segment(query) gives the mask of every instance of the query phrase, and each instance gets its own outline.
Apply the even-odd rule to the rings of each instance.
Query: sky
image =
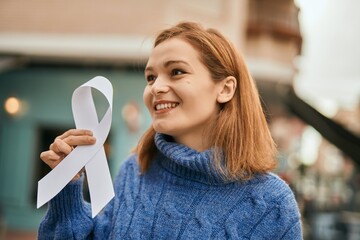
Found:
[[[299,17],[303,41],[302,55],[295,61],[300,71],[295,78],[294,84],[296,92],[303,98],[314,106],[320,111],[327,115],[332,115],[339,107],[353,109],[360,103],[360,2],[359,0],[295,0],[300,9]]]

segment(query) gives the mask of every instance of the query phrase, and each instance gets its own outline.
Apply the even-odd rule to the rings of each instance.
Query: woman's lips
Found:
[[[154,104],[154,110],[158,112],[159,111],[164,111],[176,108],[176,107],[180,104],[176,102],[164,101],[156,101]]]

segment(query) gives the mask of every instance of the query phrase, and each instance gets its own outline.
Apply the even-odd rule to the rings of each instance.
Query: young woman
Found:
[[[50,201],[48,211],[39,228],[39,239],[235,239],[302,239],[300,216],[294,195],[285,182],[270,172],[276,166],[275,157],[276,151],[261,106],[257,90],[243,60],[229,41],[217,31],[213,29],[206,30],[194,23],[184,22],[161,32],[157,37],[145,70],[145,78],[148,82],[143,94],[144,101],[154,121],[138,144],[135,153],[124,162],[115,181],[115,197],[98,216],[92,219],[89,204],[84,201],[82,195],[82,183],[83,177],[77,176],[54,198]],[[48,151],[41,153],[41,159],[53,168],[71,151],[73,146],[93,144],[96,140],[88,130],[69,130],[55,140]]]

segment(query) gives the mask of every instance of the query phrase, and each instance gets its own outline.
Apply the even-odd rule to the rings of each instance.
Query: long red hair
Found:
[[[216,166],[226,179],[233,180],[249,179],[255,173],[264,173],[274,169],[276,166],[275,154],[276,156],[276,148],[270,133],[261,104],[257,88],[247,68],[243,59],[231,42],[226,39],[221,33],[214,29],[205,29],[198,24],[190,22],[183,22],[159,33],[155,40],[154,47],[167,40],[176,37],[186,41],[194,47],[198,52],[202,62],[210,72],[213,80],[218,81],[222,80],[229,76],[235,77],[237,82],[237,87],[233,98],[228,102],[222,104],[221,108],[216,120],[208,133],[211,141],[211,146],[214,146],[214,157]],[[135,150],[138,155],[138,159],[140,167],[143,172],[147,170],[157,150],[154,141],[155,131],[151,125],[140,140]],[[222,160],[224,155],[225,161]]]

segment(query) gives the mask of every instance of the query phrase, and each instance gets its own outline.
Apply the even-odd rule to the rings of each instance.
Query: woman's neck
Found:
[[[191,134],[187,135],[184,135],[176,137],[173,137],[175,142],[182,144],[199,152],[201,152],[209,148],[210,146],[209,142],[209,138],[204,135],[205,134],[194,135],[196,134]]]

